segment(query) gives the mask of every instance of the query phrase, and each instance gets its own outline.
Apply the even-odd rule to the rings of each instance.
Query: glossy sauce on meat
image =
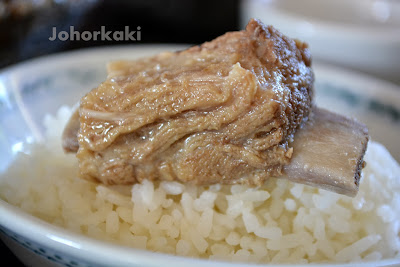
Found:
[[[198,184],[211,184],[216,183],[261,185],[268,177],[281,175],[283,166],[290,162],[293,150],[288,144],[296,130],[307,117],[311,109],[313,78],[310,55],[306,44],[286,37],[271,26],[266,26],[256,20],[251,20],[244,31],[228,33],[210,42],[177,53],[163,53],[153,57],[134,61],[120,61],[109,64],[107,80],[82,98],[79,109],[80,128],[78,135],[79,149],[77,154],[81,175],[85,178],[109,184],[126,184],[138,182],[144,179],[176,180]]]

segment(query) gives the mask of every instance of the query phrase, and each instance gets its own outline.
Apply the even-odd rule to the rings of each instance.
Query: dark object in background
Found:
[[[2,13],[0,17],[0,67],[1,67],[37,56],[43,55],[60,51],[65,50],[65,44],[56,42],[51,42],[47,39],[50,37],[52,27],[56,27],[61,30],[69,29],[69,25],[80,25],[83,21],[83,17],[93,4],[88,1],[64,1],[59,4],[50,0],[39,1],[37,5],[34,1],[9,0],[2,3]]]
[[[87,0],[44,0],[40,1],[26,0],[5,0],[0,3],[0,68],[27,59],[57,52],[86,47],[123,44],[166,43],[181,43],[198,44],[212,39],[228,31],[238,30],[239,18],[239,1],[221,0],[222,1],[202,0],[189,1],[185,0]],[[106,40],[72,41],[48,40],[52,35],[53,27],[57,27],[57,32],[64,31],[70,32],[70,26],[73,26],[75,31],[81,32],[86,31],[92,32],[99,31],[101,26],[105,27],[107,31],[123,31],[126,25],[132,30],[136,30],[139,25],[141,30],[141,41],[110,41]]]
[[[24,267],[24,264],[16,258],[16,257],[0,239],[0,252],[2,257],[2,261],[6,266],[19,267]]]

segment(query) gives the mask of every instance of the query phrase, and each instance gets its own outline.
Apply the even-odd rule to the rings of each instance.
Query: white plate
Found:
[[[106,78],[105,63],[117,59],[131,59],[147,56],[161,51],[182,49],[186,46],[166,45],[157,46],[129,46],[89,49],[49,56],[29,61],[4,70],[0,75],[0,172],[4,170],[17,152],[25,149],[24,144],[43,139],[43,118],[46,113],[54,113],[63,104],[73,105],[88,91]],[[0,200],[0,230],[14,246],[30,251],[33,256],[38,255],[47,257],[49,261],[65,265],[69,262],[84,265],[97,256],[104,264],[122,262],[128,257],[130,263],[139,266],[150,264],[173,264],[177,266],[198,266],[206,263],[210,266],[222,266],[226,264],[215,264],[205,261],[188,259],[129,249],[84,237],[45,223]],[[400,160],[400,144],[397,139],[400,132],[400,88],[390,84],[352,72],[326,65],[314,64],[316,76],[316,102],[320,106],[355,117],[368,125],[373,139],[384,144],[398,161]],[[381,261],[379,265],[398,263],[398,261]]]

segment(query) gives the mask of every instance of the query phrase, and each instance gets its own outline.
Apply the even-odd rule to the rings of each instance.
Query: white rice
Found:
[[[33,144],[30,154],[21,153],[0,180],[0,197],[32,214],[49,222],[95,238],[118,243],[136,248],[193,257],[262,263],[295,263],[373,261],[387,258],[400,257],[400,167],[383,146],[377,143],[370,142],[366,156],[367,166],[364,170],[358,195],[352,198],[279,179],[271,179],[262,188],[251,188],[239,185],[199,187],[173,182],[145,182],[131,186],[120,186],[108,187],[83,180],[77,177],[77,161],[74,155],[65,155],[61,149],[60,140],[61,131],[71,112],[70,108],[62,107],[56,117],[46,116],[45,121],[47,132],[46,144]]]

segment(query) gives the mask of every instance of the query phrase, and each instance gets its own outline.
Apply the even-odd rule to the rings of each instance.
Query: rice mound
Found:
[[[62,107],[54,118],[47,114],[45,121],[47,138],[46,143],[32,145],[30,154],[21,153],[0,179],[0,198],[48,222],[94,238],[142,249],[185,256],[233,261],[261,263],[289,263],[374,261],[386,258],[400,257],[400,166],[383,146],[374,142],[370,142],[365,158],[367,165],[363,172],[359,193],[355,199],[281,179],[271,178],[263,187],[255,188],[241,185],[200,187],[173,182],[154,182],[148,181],[130,186],[106,186],[78,179],[78,165],[74,154],[67,155],[62,151],[60,140],[62,130],[71,113],[70,107]]]

